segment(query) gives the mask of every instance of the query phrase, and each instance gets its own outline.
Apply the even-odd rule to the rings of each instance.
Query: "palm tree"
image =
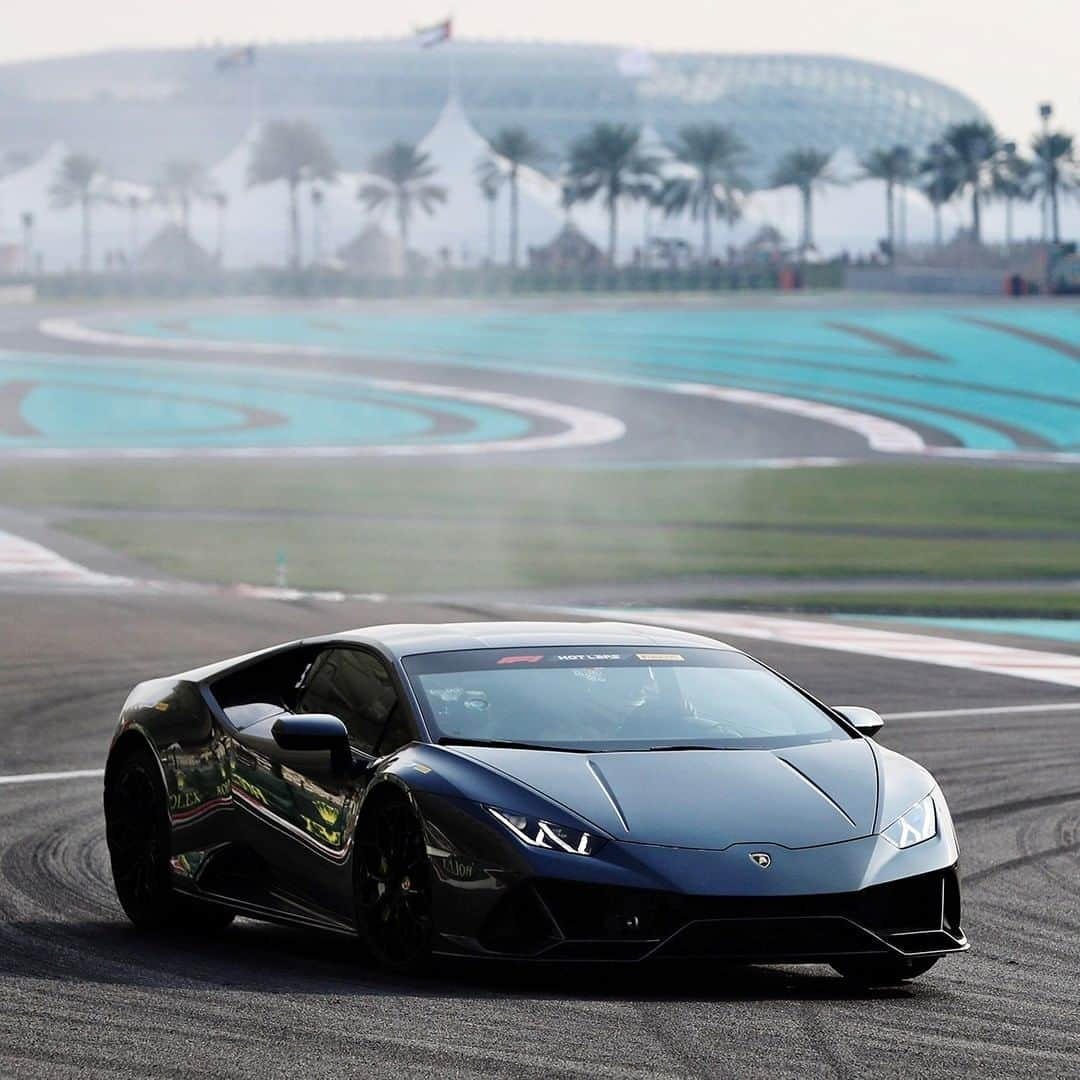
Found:
[[[167,206],[175,206],[179,209],[181,229],[186,236],[190,236],[190,216],[192,204],[195,200],[212,199],[212,191],[205,169],[199,162],[189,159],[173,159],[165,163],[155,191],[157,201]]]
[[[1080,191],[1080,163],[1077,159],[1073,136],[1060,131],[1043,133],[1033,139],[1032,146],[1036,159],[1032,177],[1037,191],[1041,191],[1049,202],[1051,213],[1051,237],[1054,244],[1060,244],[1059,196],[1063,193],[1075,193]]]
[[[487,262],[494,265],[496,244],[496,209],[499,191],[504,177],[498,162],[489,157],[482,157],[477,162],[475,168],[475,177],[482,196],[487,205],[488,221]]]
[[[91,205],[100,198],[101,167],[99,160],[90,155],[76,152],[68,154],[61,163],[50,190],[51,202],[54,207],[63,209],[78,205],[81,211],[82,225],[82,239],[80,265],[83,273],[89,272],[92,260],[91,243]]]
[[[977,121],[952,124],[944,133],[942,141],[960,194],[970,190],[972,213],[972,236],[976,244],[981,243],[981,212],[982,200],[993,192],[995,176],[1000,166],[1002,149],[999,137],[991,124]]]
[[[417,206],[430,216],[438,205],[445,203],[447,198],[447,188],[429,181],[437,170],[427,153],[419,151],[416,146],[397,141],[372,159],[369,169],[380,180],[362,185],[357,195],[369,210],[375,210],[389,202],[393,203],[402,248],[407,248],[408,231],[414,210]]]
[[[678,213],[688,208],[693,219],[702,219],[702,259],[707,263],[711,260],[712,241],[711,230],[714,211],[732,226],[741,214],[740,198],[750,187],[749,182],[738,170],[746,161],[747,147],[731,128],[717,123],[685,126],[679,133],[674,149],[676,157],[694,176],[673,176],[664,182],[659,195],[659,202],[667,215]]]
[[[509,127],[499,130],[489,144],[498,164],[505,169],[510,191],[510,241],[509,258],[511,267],[516,269],[518,262],[519,206],[519,171],[522,166],[538,166],[547,158],[546,150],[522,127]]]
[[[887,238],[889,258],[894,258],[897,247],[896,208],[896,187],[905,185],[913,174],[913,167],[911,151],[907,146],[896,145],[889,149],[876,149],[870,152],[862,162],[863,175],[868,178],[881,180],[885,182]]]
[[[931,145],[926,156],[917,166],[920,190],[931,204],[934,215],[934,243],[936,248],[940,248],[942,243],[941,208],[955,197],[959,188],[955,164],[947,152],[944,143],[938,141]]]
[[[993,179],[993,194],[1005,201],[1006,219],[1005,247],[1007,251],[1013,246],[1013,205],[1015,201],[1029,201],[1035,195],[1035,188],[1032,181],[1033,166],[1031,162],[1019,156],[1014,142],[1008,142],[1003,145],[1003,155],[1001,163]]]
[[[599,193],[603,195],[609,218],[608,260],[614,266],[616,256],[618,199],[623,196],[635,199],[648,197],[654,193],[659,170],[657,161],[641,153],[639,146],[640,130],[630,125],[601,122],[572,143],[566,171],[566,184],[571,194],[571,201],[589,201]]]
[[[248,170],[248,186],[284,181],[289,189],[290,264],[293,269],[298,269],[301,262],[301,241],[297,195],[301,182],[318,180],[331,181],[336,177],[337,165],[334,156],[318,129],[303,121],[274,121],[264,128],[254,148]]]
[[[840,183],[829,169],[832,153],[805,147],[791,150],[783,156],[774,171],[771,182],[773,187],[793,186],[797,188],[801,196],[802,221],[799,254],[804,255],[814,248],[812,224],[812,201],[814,192],[828,185]]]

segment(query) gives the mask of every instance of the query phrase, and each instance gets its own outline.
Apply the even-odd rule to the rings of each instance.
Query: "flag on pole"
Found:
[[[452,18],[448,17],[444,20],[426,27],[416,28],[414,32],[415,38],[422,48],[430,48],[452,39]]]
[[[255,49],[254,44],[235,48],[219,56],[215,63],[216,70],[220,72],[241,68],[253,67],[255,63]]]

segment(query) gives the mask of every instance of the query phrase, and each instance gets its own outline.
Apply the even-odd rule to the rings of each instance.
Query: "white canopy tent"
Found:
[[[455,96],[451,96],[419,146],[436,168],[431,180],[447,188],[448,198],[430,217],[417,210],[410,232],[410,246],[431,257],[446,253],[453,265],[477,265],[487,258],[489,207],[477,182],[476,165],[485,158],[498,160]],[[261,126],[255,125],[209,173],[212,188],[225,196],[224,207],[212,200],[196,201],[191,214],[192,238],[208,252],[217,252],[220,225],[224,265],[234,268],[285,264],[288,251],[288,196],[285,183],[248,186],[248,166]],[[50,193],[68,148],[57,142],[36,161],[0,177],[0,244],[22,244],[24,214],[33,215],[33,250],[46,272],[78,268],[81,248],[80,208],[54,209]],[[884,183],[864,178],[852,151],[841,149],[833,156],[832,171],[845,182],[839,186],[825,186],[814,197],[814,234],[820,254],[872,252],[885,233]],[[359,186],[375,178],[362,172],[342,172],[333,183],[318,183],[324,197],[315,220],[310,184],[303,184],[299,198],[303,259],[327,261],[372,221],[394,231],[391,206],[370,214],[356,196]],[[92,267],[100,270],[108,253],[121,252],[127,258],[172,218],[172,211],[153,202],[150,187],[102,176],[92,206]],[[519,169],[519,238],[521,262],[526,262],[528,247],[547,244],[566,221],[558,180],[530,167]],[[792,246],[799,237],[800,197],[791,187],[756,192],[747,200],[742,221],[730,230],[722,221],[714,226],[714,253],[721,254],[729,244],[743,245],[764,223],[777,226]],[[619,205],[618,261],[628,263],[651,235],[679,238],[698,248],[702,226],[685,216],[670,218],[625,199]],[[933,234],[933,211],[919,192],[910,188],[898,196],[904,203],[909,245],[929,243]],[[601,248],[606,248],[608,215],[601,196],[591,203],[575,205],[569,213],[575,225]],[[664,175],[687,174],[655,129],[647,123],[642,130],[643,150],[661,160]],[[496,262],[509,261],[509,193],[504,182],[496,199]],[[942,210],[945,238],[969,224],[969,201],[958,199]],[[1031,204],[1014,207],[1016,237],[1039,235],[1039,207]],[[984,238],[1000,242],[1004,233],[1004,209],[998,201],[985,207]],[[1062,223],[1068,235],[1080,227],[1080,207],[1066,200],[1062,204]]]

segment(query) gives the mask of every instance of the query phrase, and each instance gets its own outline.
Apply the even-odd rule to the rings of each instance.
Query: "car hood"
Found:
[[[700,750],[582,753],[489,747],[454,747],[455,751],[522,783],[615,837],[628,842],[702,849],[721,849],[737,843],[770,843],[796,848],[840,842],[872,834],[879,790],[875,757],[866,740],[854,739],[768,750]]]

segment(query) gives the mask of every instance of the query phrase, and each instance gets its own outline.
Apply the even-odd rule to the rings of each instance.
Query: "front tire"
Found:
[[[171,880],[171,829],[167,806],[167,797],[159,766],[149,748],[137,748],[129,751],[107,769],[104,793],[106,838],[117,896],[125,914],[140,931],[157,932],[173,929],[192,930],[217,930],[229,925],[235,914],[226,908],[200,903],[176,893]]]
[[[866,986],[894,986],[922,975],[932,967],[941,957],[906,958],[897,956],[870,959],[856,958],[834,961],[831,965],[835,971],[849,981]]]
[[[381,801],[363,815],[357,827],[355,886],[356,917],[359,934],[379,963],[389,970],[401,973],[419,973],[430,964],[432,928],[432,876],[421,822],[405,798],[395,796]]]

